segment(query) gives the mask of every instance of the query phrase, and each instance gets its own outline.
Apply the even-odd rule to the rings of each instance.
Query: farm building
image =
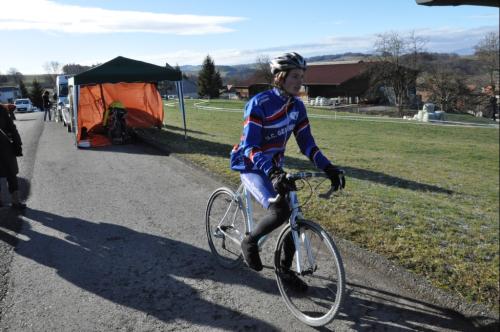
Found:
[[[248,99],[259,93],[267,90],[271,88],[272,86],[271,84],[265,83],[251,83],[251,82],[247,85],[243,85],[233,86],[227,91],[229,92],[233,92],[240,98],[244,99]]]
[[[341,97],[352,102],[358,102],[359,98],[369,87],[369,77],[365,74],[368,64],[362,61],[354,62],[318,63],[309,64],[305,73],[304,86],[304,94],[309,98],[315,98],[319,96],[329,98],[336,98]]]
[[[21,97],[20,89],[16,86],[3,86],[5,87],[0,87],[0,103],[13,103],[16,99]]]
[[[307,99],[320,96],[330,98],[341,97],[345,99],[351,98],[353,103],[361,95],[365,92],[369,84],[369,80],[367,76],[362,74],[366,71],[367,64],[361,61],[359,62],[318,63],[309,64],[305,73],[304,88],[302,92],[302,96]],[[268,83],[256,82],[250,79],[243,85],[232,86],[231,91],[237,94],[239,98],[247,99],[262,91],[268,90],[272,86]]]
[[[337,102],[349,104],[356,104],[360,102],[362,98],[368,98],[365,94],[371,86],[370,86],[372,78],[370,73],[374,62],[354,61],[342,61],[338,62],[309,63],[305,74],[303,86],[300,95],[305,100],[318,99],[333,100],[337,100]],[[262,91],[269,89],[272,85],[256,81],[252,77],[243,84],[236,86],[232,86],[231,92],[235,93],[239,98],[247,99]],[[396,103],[394,91],[391,87],[384,87],[379,81],[377,90],[371,89],[373,95],[373,91],[377,91],[378,96],[371,96],[373,102],[381,102],[393,105]],[[415,88],[416,81],[408,92],[408,98],[411,104],[416,103]],[[410,68],[401,67],[403,70],[412,71]]]

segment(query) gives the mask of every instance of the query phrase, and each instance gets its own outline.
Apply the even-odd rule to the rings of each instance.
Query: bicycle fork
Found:
[[[295,248],[296,268],[298,274],[302,275],[314,272],[315,266],[315,260],[311,248],[309,237],[306,233],[299,233],[299,228],[297,224],[297,219],[302,217],[300,209],[296,192],[289,192],[289,199],[292,210],[290,221],[291,231],[294,243]],[[307,256],[307,260],[309,267],[308,269],[304,270],[305,266],[303,266],[303,257],[304,251],[301,251],[302,247],[304,247]]]

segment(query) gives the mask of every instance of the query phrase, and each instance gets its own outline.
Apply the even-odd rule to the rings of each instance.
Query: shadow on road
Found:
[[[274,326],[217,303],[225,302],[220,297],[220,284],[235,284],[244,285],[269,294],[279,295],[274,280],[244,268],[230,272],[216,265],[210,252],[176,240],[139,232],[125,227],[103,222],[97,223],[75,218],[67,218],[43,211],[28,209],[25,214],[29,219],[65,234],[64,240],[38,232],[24,224],[23,234],[29,242],[16,248],[17,253],[53,269],[64,279],[85,290],[115,303],[139,310],[155,317],[164,322],[183,320],[190,324],[233,330],[277,330]],[[336,321],[342,320],[352,329],[358,331],[437,331],[447,329],[462,331],[494,331],[499,325],[477,329],[464,318],[453,312],[425,303],[361,285],[348,284],[348,296]],[[13,247],[19,240],[4,228],[17,232],[23,219],[12,215],[8,223],[0,223],[0,240]],[[181,277],[194,282],[206,282],[206,288],[201,295],[199,290],[176,278]],[[227,295],[228,300],[234,295]]]
[[[67,218],[38,210],[28,209],[25,217],[65,234],[64,240],[38,232],[30,228],[27,223],[23,224],[23,237],[29,238],[26,245],[22,244],[23,240],[0,229],[0,240],[12,245],[19,241],[16,253],[55,270],[57,274],[78,287],[115,303],[139,310],[155,317],[164,322],[181,320],[190,324],[232,330],[245,328],[251,330],[277,330],[274,326],[221,305],[210,299],[210,289],[220,287],[219,282],[231,284],[236,281],[232,276],[217,269],[211,260],[209,252],[179,241],[138,232],[128,228],[104,222],[96,223],[76,218]],[[182,277],[195,282],[213,280],[202,297],[198,290],[175,278]],[[274,281],[265,279],[256,274],[252,278],[248,278],[249,286],[274,289]],[[18,215],[11,225],[17,225],[23,221]],[[219,290],[214,296],[221,295]]]
[[[351,328],[356,331],[466,331],[470,332],[479,331],[497,331],[498,323],[495,323],[488,326],[477,327],[468,319],[453,311],[414,299],[402,297],[402,296],[363,285],[348,283],[348,287],[347,292],[349,295],[343,305],[342,315],[338,318],[352,323]]]
[[[134,140],[134,141],[126,144],[120,145],[110,145],[101,147],[83,148],[79,148],[79,152],[84,153],[92,152],[113,153],[122,153],[142,155],[153,155],[164,156],[169,154],[157,149],[156,149],[138,140]]]

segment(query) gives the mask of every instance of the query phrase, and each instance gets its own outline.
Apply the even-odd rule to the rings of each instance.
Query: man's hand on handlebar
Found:
[[[275,168],[270,172],[269,177],[273,186],[274,190],[279,194],[283,196],[287,194],[288,192],[297,190],[296,186],[294,181],[287,178],[287,173],[280,168]]]
[[[328,177],[331,181],[331,184],[334,192],[335,191],[346,188],[345,187],[346,181],[344,175],[344,171],[338,167],[332,164],[330,164],[326,167],[325,167],[324,171]]]

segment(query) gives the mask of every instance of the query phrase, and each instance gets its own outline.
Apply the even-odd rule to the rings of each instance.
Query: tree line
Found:
[[[492,103],[496,91],[498,91],[499,53],[498,33],[489,33],[474,47],[475,51],[474,56],[462,57],[455,54],[441,54],[429,53],[425,51],[426,40],[416,36],[412,32],[406,37],[394,32],[377,35],[375,46],[375,55],[377,60],[370,69],[372,81],[370,85],[375,90],[382,85],[392,87],[396,100],[396,105],[400,111],[405,107],[413,106],[415,101],[411,99],[416,89],[427,93],[430,101],[439,106],[441,110],[448,112],[461,112],[481,110],[486,117],[492,117],[494,110]]]
[[[412,32],[404,36],[395,31],[376,35],[373,54],[348,53],[347,55],[361,57],[370,64],[367,72],[370,82],[370,87],[363,97],[367,100],[380,100],[388,96],[381,93],[383,87],[389,88],[401,115],[404,108],[419,106],[415,96],[416,89],[427,92],[429,99],[446,112],[462,112],[481,109],[488,103],[487,96],[479,89],[489,87],[492,95],[498,90],[499,62],[499,33],[489,33],[474,47],[475,51],[473,56],[459,56],[455,54],[429,53],[425,48],[427,41]],[[211,56],[207,55],[202,64],[200,71],[194,75],[183,74],[183,79],[190,79],[197,82],[198,96],[202,98],[218,98],[225,84],[240,84],[246,81],[272,83],[272,77],[269,67],[269,57],[264,55],[258,57],[248,72],[240,69],[234,74],[223,76]],[[53,61],[43,64],[46,72],[44,83],[34,79],[29,92],[24,82],[24,75],[14,68],[10,68],[5,76],[0,73],[0,83],[13,82],[20,87],[22,97],[30,97],[37,106],[42,85],[54,87],[57,74],[75,75],[99,65],[86,66],[77,64],[62,65],[58,62]],[[163,95],[175,89],[173,82],[160,82],[158,88]],[[311,57],[309,61],[338,59],[339,55]],[[178,64],[175,69],[180,71]]]
[[[431,53],[426,51],[426,40],[411,32],[407,35],[402,35],[397,32],[388,32],[377,35],[374,44],[374,53],[368,55],[349,53],[347,55],[365,59],[369,65],[366,74],[370,82],[369,87],[362,99],[381,102],[386,98],[388,88],[394,99],[394,103],[397,107],[401,117],[404,109],[422,107],[416,95],[417,89],[426,93],[429,101],[435,103],[442,111],[453,112],[481,111],[485,117],[493,116],[492,101],[499,85],[499,33],[488,33],[474,48],[474,56],[461,56],[454,54]],[[199,97],[217,98],[223,86],[221,76],[211,57],[207,55],[198,76],[198,93]],[[226,83],[238,84],[246,81],[266,83],[272,83],[272,77],[269,67],[269,57],[260,55],[256,60],[252,71],[244,77],[225,77]],[[339,55],[308,58],[308,60],[337,60]]]

